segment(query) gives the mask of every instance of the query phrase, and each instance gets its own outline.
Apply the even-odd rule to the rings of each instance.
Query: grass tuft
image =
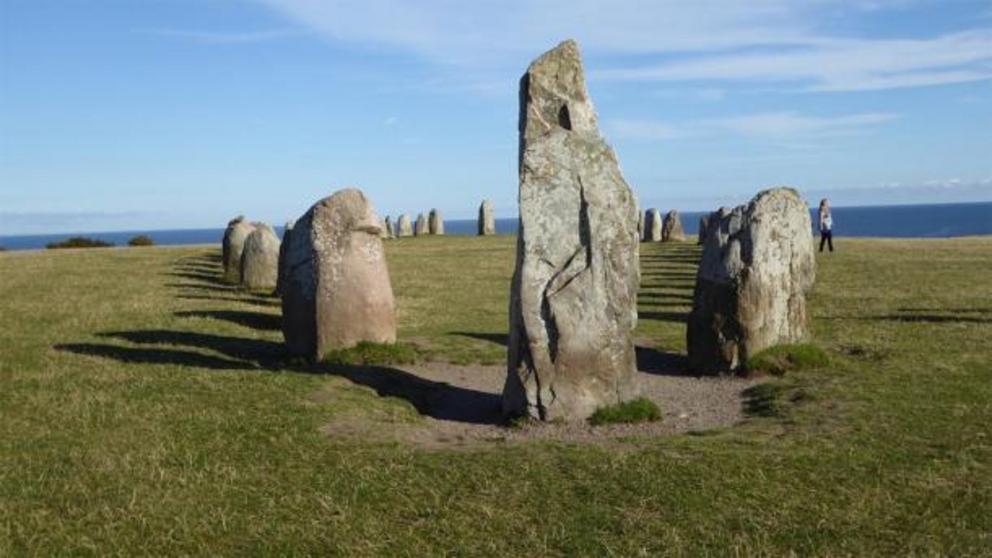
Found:
[[[661,410],[658,405],[648,399],[642,397],[614,405],[600,408],[588,419],[593,426],[608,424],[650,422],[657,421],[662,418]]]
[[[787,344],[773,347],[760,352],[748,359],[745,367],[749,373],[765,373],[778,376],[783,375],[787,372],[824,367],[829,364],[829,358],[825,351],[812,344]]]
[[[361,366],[404,364],[411,364],[417,361],[418,354],[417,349],[412,345],[403,343],[385,344],[369,342],[361,342],[353,347],[330,352],[325,355],[323,362],[330,364]]]

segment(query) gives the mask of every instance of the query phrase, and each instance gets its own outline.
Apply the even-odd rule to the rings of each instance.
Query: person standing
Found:
[[[819,251],[822,252],[824,247],[824,243],[828,244],[830,253],[834,251],[832,240],[832,226],[833,224],[829,200],[825,198],[821,200],[819,207],[819,227],[821,239]]]

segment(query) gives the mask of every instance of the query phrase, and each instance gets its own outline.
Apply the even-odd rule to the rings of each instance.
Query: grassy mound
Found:
[[[764,373],[778,376],[783,375],[787,372],[824,367],[829,364],[829,358],[825,351],[812,344],[788,344],[773,347],[760,352],[748,359],[745,368],[750,373]]]
[[[642,397],[618,404],[600,408],[588,419],[589,423],[595,426],[609,424],[651,422],[660,420],[662,416],[661,410],[654,402]]]

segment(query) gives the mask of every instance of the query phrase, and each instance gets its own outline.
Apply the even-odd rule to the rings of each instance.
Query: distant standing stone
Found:
[[[224,281],[233,284],[238,284],[241,280],[241,261],[245,241],[254,229],[253,225],[245,220],[244,216],[239,216],[229,222],[224,234],[222,246],[222,255],[224,270]]]
[[[644,232],[645,216],[644,212],[638,211],[638,221],[637,226],[638,236],[639,240],[644,238]]]
[[[658,242],[662,240],[662,218],[659,210],[655,208],[651,208],[645,212],[643,240],[647,242]]]
[[[510,415],[527,415],[544,420],[583,420],[598,408],[628,400],[638,395],[633,334],[637,316],[636,305],[639,278],[636,200],[620,171],[616,155],[599,134],[594,109],[587,92],[578,47],[574,41],[567,41],[535,60],[521,80],[519,183],[520,234],[517,245],[516,267],[511,290],[508,372],[503,394],[504,412]]]
[[[436,209],[431,209],[429,215],[429,234],[434,235],[444,235],[444,222],[440,211]]]
[[[815,262],[809,210],[797,191],[790,188],[777,188],[760,192],[750,203],[728,211],[711,213],[697,276],[693,305],[688,321],[687,340],[690,364],[697,371],[733,371],[742,366],[750,356],[774,345],[799,341],[808,335],[809,320],[807,298],[815,281]]]
[[[413,236],[413,229],[410,218],[408,214],[401,214],[397,221],[396,237],[408,237]]]
[[[384,238],[388,239],[392,239],[394,236],[394,226],[389,215],[384,218],[383,224],[385,229],[385,234]]]
[[[479,208],[478,225],[478,235],[483,236],[496,234],[493,204],[490,200],[483,200]]]
[[[281,294],[282,287],[285,281],[286,270],[286,249],[293,230],[294,222],[290,221],[285,224],[283,236],[280,245],[278,259],[278,274],[275,292],[276,295]]]
[[[270,225],[263,223],[256,223],[253,231],[247,238],[244,245],[241,266],[241,285],[250,290],[274,289],[277,285],[279,264],[280,241]]]
[[[393,294],[380,233],[381,221],[362,192],[350,187],[316,203],[297,222],[290,240],[287,279],[282,295],[283,329],[289,353],[320,361],[328,351],[350,347],[362,341],[391,344],[396,339],[396,322]]]
[[[702,245],[704,241],[707,234],[707,230],[710,218],[710,214],[705,214],[700,217],[699,222],[697,236],[697,244]]]
[[[414,230],[414,236],[422,236],[427,235],[429,231],[428,223],[423,213],[419,213],[415,223]]]
[[[666,242],[673,241],[681,241],[685,240],[685,234],[678,211],[674,210],[670,210],[664,217],[662,232],[662,241]]]

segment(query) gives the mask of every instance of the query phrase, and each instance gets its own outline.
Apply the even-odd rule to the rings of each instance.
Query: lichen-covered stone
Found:
[[[224,271],[224,279],[227,283],[238,284],[241,280],[241,263],[244,245],[245,241],[254,229],[253,225],[245,220],[244,216],[239,216],[229,222],[222,241],[222,255]]]
[[[721,372],[737,370],[752,355],[771,346],[799,341],[809,334],[807,299],[815,281],[815,262],[809,209],[797,192],[789,188],[777,188],[760,192],[751,202],[731,210],[723,210],[710,215],[695,287],[693,307],[688,320],[687,341],[690,364],[696,371]]]
[[[541,419],[584,420],[598,408],[631,399],[638,394],[633,334],[636,323],[636,298],[639,285],[637,207],[634,195],[622,176],[616,155],[599,134],[595,113],[588,95],[578,49],[574,41],[566,41],[533,62],[521,80],[519,220],[520,224],[515,271],[511,289],[508,372],[503,394],[504,411],[511,415],[528,415]]]
[[[244,244],[241,265],[241,285],[250,290],[270,290],[276,288],[278,281],[279,257],[281,242],[270,225],[263,223],[256,223],[253,230],[246,239]]]
[[[286,260],[286,248],[294,226],[294,222],[290,221],[285,224],[282,240],[281,239],[278,258],[278,274],[275,292],[276,295],[280,295],[285,281],[285,276],[287,271]]]
[[[427,220],[423,213],[419,213],[414,226],[414,236],[423,236],[429,234],[429,229]]]
[[[495,222],[493,204],[490,200],[484,200],[481,204],[479,209],[478,224],[478,236],[492,235],[496,234]]]
[[[436,209],[431,209],[429,214],[428,223],[428,233],[432,235],[444,235],[444,222],[440,211]]]
[[[675,241],[682,241],[686,238],[678,211],[674,210],[670,210],[664,217],[662,229],[662,241],[666,242]]]
[[[408,214],[401,214],[397,221],[395,237],[408,237],[413,236],[413,229],[410,218]]]
[[[296,222],[287,252],[287,275],[282,295],[283,331],[289,353],[320,361],[328,351],[350,347],[360,342],[393,343],[396,337],[396,320],[393,295],[380,234],[381,221],[362,192],[350,187],[318,202]]]
[[[651,208],[645,212],[644,223],[644,229],[642,238],[646,242],[660,242],[662,239],[662,229],[663,221],[659,210],[655,208]]]

